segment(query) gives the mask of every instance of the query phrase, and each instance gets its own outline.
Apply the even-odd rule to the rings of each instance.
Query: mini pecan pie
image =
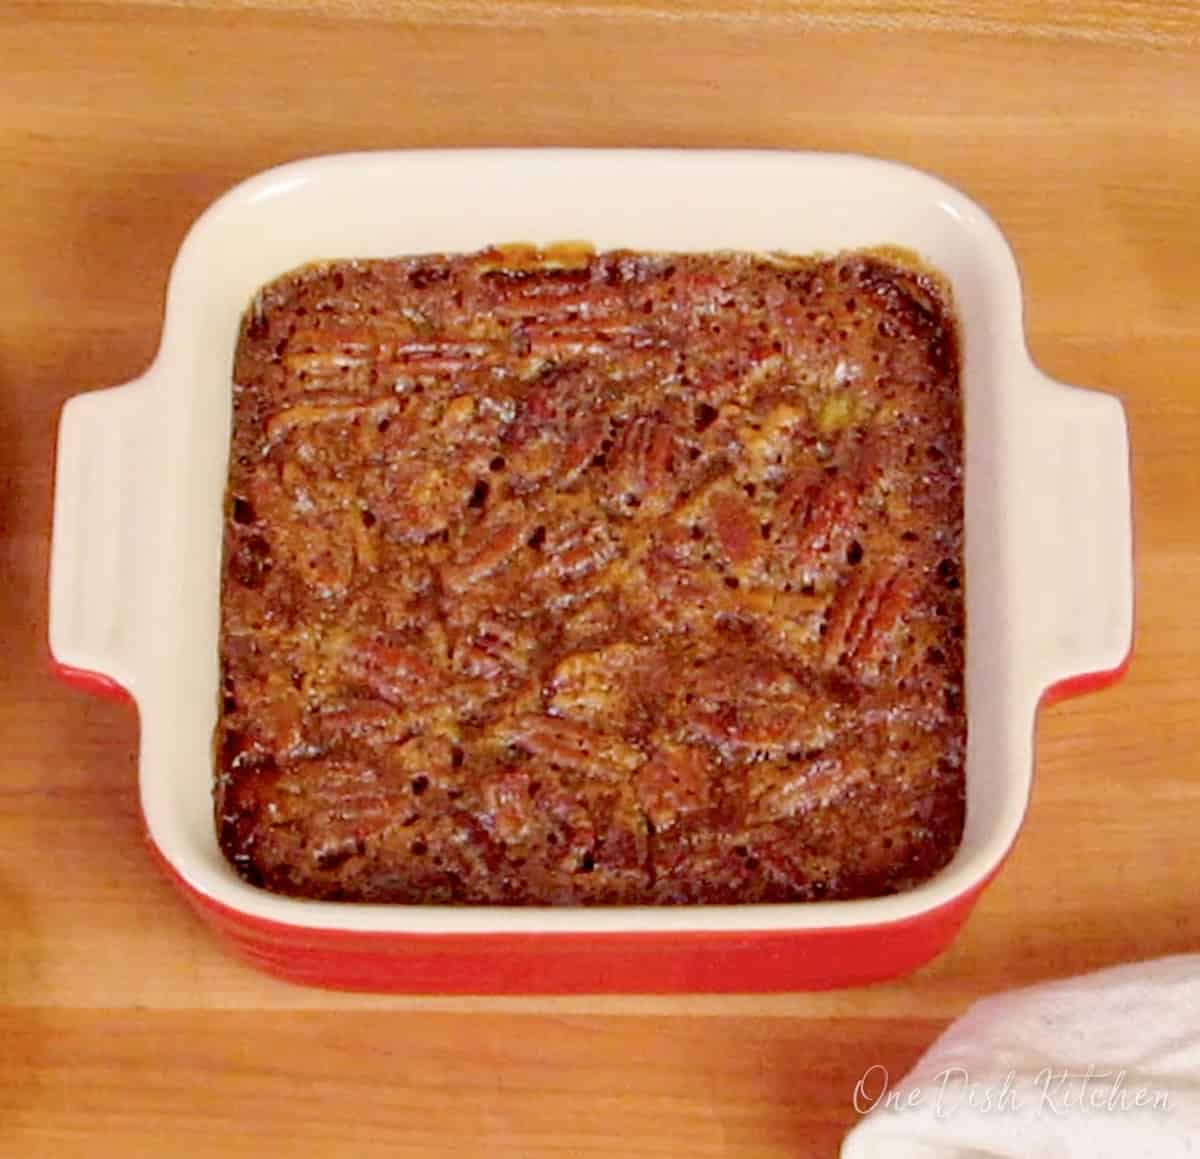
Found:
[[[962,837],[964,790],[961,399],[955,321],[940,280],[903,256],[861,251],[816,259],[734,253],[674,254],[507,247],[470,254],[319,264],[265,286],[246,315],[237,349],[223,577],[216,811],[221,844],[240,874],[271,890],[317,898],[417,903],[544,904],[780,902],[879,895],[910,887],[946,864]]]

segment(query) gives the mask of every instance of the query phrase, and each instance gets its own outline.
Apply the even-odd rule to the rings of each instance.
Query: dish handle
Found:
[[[1017,557],[1021,571],[1021,622],[1029,628],[1029,655],[1035,658],[1037,679],[1044,704],[1118,680],[1128,665],[1132,646],[1134,593],[1129,441],[1124,407],[1113,395],[1062,384],[1035,371],[1035,404],[1027,411],[1031,420],[1019,439],[1024,452],[1014,457],[1022,537]]]
[[[94,692],[135,696],[138,686],[139,609],[145,606],[142,527],[152,500],[150,467],[154,446],[149,373],[127,384],[74,397],[64,405],[59,424],[49,585],[49,641],[52,660],[61,676]]]

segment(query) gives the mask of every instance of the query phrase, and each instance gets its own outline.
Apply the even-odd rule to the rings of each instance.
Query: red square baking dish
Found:
[[[862,984],[910,971],[946,948],[1013,844],[1029,799],[1036,714],[1049,700],[1118,678],[1129,660],[1133,606],[1128,444],[1123,410],[1116,398],[1051,381],[1034,366],[1026,349],[1017,266],[999,229],[975,203],[931,176],[884,161],[834,154],[707,151],[484,150],[395,152],[333,156],[286,165],[244,182],[209,209],[189,232],[171,274],[161,346],[151,369],[133,383],[72,398],[60,418],[50,584],[50,646],[61,675],[94,690],[127,695],[140,712],[140,799],[151,848],[194,907],[243,958],[296,982],[375,991],[524,993],[800,990]],[[583,239],[601,249],[826,252],[877,246],[902,246],[945,275],[960,323],[965,433],[967,796],[964,841],[947,868],[908,893],[865,900],[734,906],[498,908],[347,904],[277,896],[241,881],[218,848],[213,819],[213,730],[217,713],[222,514],[231,421],[231,367],[243,312],[260,285],[311,260],[475,250],[495,242]]]

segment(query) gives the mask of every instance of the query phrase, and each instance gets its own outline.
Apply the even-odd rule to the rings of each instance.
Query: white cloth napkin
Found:
[[[845,1138],[840,1159],[1175,1159],[1200,1156],[1200,953],[1119,967],[1074,979],[1044,984],[982,1000],[950,1027],[900,1083],[877,1066],[860,1078],[854,1093],[856,1109],[869,1114]]]

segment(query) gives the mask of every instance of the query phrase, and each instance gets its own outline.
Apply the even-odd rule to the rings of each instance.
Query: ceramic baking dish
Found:
[[[977,205],[930,175],[856,156],[775,152],[487,150],[377,153],[326,157],[285,166],[243,183],[208,210],[185,239],[171,275],[161,347],[152,367],[135,382],[71,399],[61,416],[50,584],[50,645],[55,662],[68,679],[130,696],[140,713],[140,795],[151,847],[200,913],[247,958],[284,978],[339,987],[420,992],[739,991],[816,988],[863,983],[908,971],[947,946],[1017,836],[1030,792],[1036,712],[1049,696],[1096,686],[1118,676],[1130,655],[1132,611],[1131,524],[1126,423],[1116,398],[1051,382],[1030,361],[1023,334],[1021,288],[1012,254],[996,226]],[[966,425],[967,815],[964,842],[948,868],[910,893],[870,900],[764,906],[517,909],[321,903],[274,896],[240,881],[217,848],[212,809],[212,736],[218,699],[217,648],[222,517],[231,411],[230,375],[240,316],[260,284],[315,259],[474,249],[496,241],[585,239],[602,248],[827,251],[891,243],[911,249],[948,276],[961,322]]]

